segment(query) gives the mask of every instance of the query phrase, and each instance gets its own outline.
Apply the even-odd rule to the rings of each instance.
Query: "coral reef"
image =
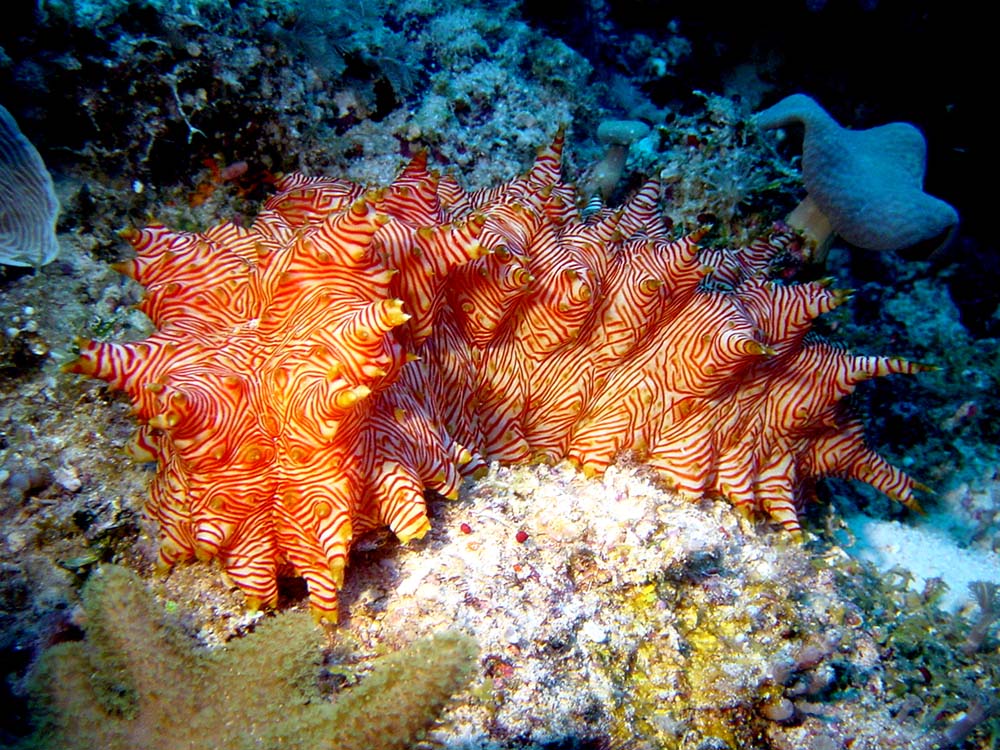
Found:
[[[461,501],[435,504],[432,529],[423,540],[404,547],[364,545],[344,588],[345,616],[336,637],[360,641],[368,651],[456,624],[479,641],[492,692],[477,692],[452,704],[429,738],[444,747],[611,747],[768,749],[826,747],[931,749],[930,737],[960,719],[970,702],[987,701],[999,668],[994,629],[973,659],[960,652],[971,625],[936,608],[935,591],[913,593],[902,576],[880,574],[852,559],[849,548],[831,547],[812,535],[807,545],[785,544],[786,535],[742,524],[739,514],[725,502],[689,502],[659,488],[647,468],[621,463],[594,480],[565,465],[494,467]],[[984,722],[974,736],[988,748],[989,724]]]
[[[514,6],[481,7],[458,1],[377,0],[347,9],[337,0],[298,2],[251,0],[234,8],[224,2],[90,3],[56,0],[35,11],[23,33],[0,34],[0,43],[9,58],[0,58],[0,82],[8,93],[5,102],[55,169],[72,178],[64,204],[88,229],[80,239],[108,261],[117,250],[117,238],[104,220],[113,213],[130,217],[134,224],[154,210],[158,219],[186,228],[202,226],[207,215],[251,216],[280,173],[318,169],[387,184],[398,168],[398,154],[422,143],[481,184],[513,176],[523,151],[542,142],[551,123],[575,121],[587,131],[593,97],[579,97],[591,68],[577,52],[546,38],[518,19]],[[216,169],[244,163],[247,170],[218,180]],[[533,51],[544,43],[559,47],[541,63]]]
[[[321,696],[318,684],[320,650],[318,634],[306,614],[290,612],[260,621],[254,634],[211,652],[195,646],[155,601],[135,574],[119,566],[107,566],[92,576],[83,592],[85,641],[57,644],[44,653],[33,677],[40,727],[18,747],[24,749],[90,750],[94,748],[163,750],[199,746],[218,748],[284,747],[291,748],[337,747],[346,750],[397,750],[409,746],[436,716],[450,697],[470,681],[477,648],[470,637],[452,631],[413,643],[404,650],[379,659],[371,673],[331,703]]]
[[[98,377],[127,392],[142,423],[130,452],[160,466],[147,510],[160,526],[159,563],[216,556],[254,604],[277,602],[277,576],[286,564],[307,581],[315,612],[334,621],[350,545],[365,530],[386,526],[404,542],[428,530],[423,488],[457,497],[460,476],[491,458],[507,462],[569,458],[590,474],[603,472],[620,451],[636,451],[674,487],[690,497],[718,493],[747,513],[798,531],[797,514],[814,479],[831,474],[859,478],[911,506],[916,483],[865,446],[860,422],[845,413],[840,401],[858,382],[878,375],[919,372],[923,367],[898,358],[853,356],[806,336],[811,320],[847,299],[823,282],[786,286],[765,281],[760,275],[793,238],[777,234],[741,252],[699,252],[693,236],[671,243],[656,207],[658,185],[650,182],[622,208],[580,220],[573,190],[560,179],[562,140],[558,138],[525,176],[497,188],[467,194],[453,181],[432,176],[419,156],[388,189],[367,194],[350,182],[290,175],[249,230],[225,224],[203,233],[175,233],[157,225],[131,235],[138,256],[118,266],[148,289],[142,307],[159,331],[134,344],[82,342],[80,356],[65,369]]]
[[[136,305],[142,290],[108,266],[121,255],[120,228],[155,222],[195,232],[226,218],[247,227],[280,173],[331,174],[365,185],[388,185],[419,146],[473,189],[501,183],[529,167],[531,151],[561,123],[570,135],[564,173],[575,181],[603,154],[593,136],[606,119],[642,120],[651,132],[631,147],[611,206],[657,175],[675,238],[711,223],[708,247],[746,247],[793,207],[801,189],[798,140],[759,132],[749,115],[794,91],[809,91],[846,127],[858,130],[893,121],[914,122],[929,139],[927,189],[963,214],[952,251],[922,263],[914,253],[862,252],[835,242],[823,273],[856,294],[814,323],[814,330],[864,354],[891,352],[941,367],[918,378],[882,378],[860,385],[850,400],[874,448],[937,490],[919,519],[869,486],[831,479],[816,486],[823,504],[802,515],[806,545],[787,545],[763,528],[743,526],[725,502],[684,503],[612,472],[589,480],[565,467],[497,468],[484,481],[464,483],[459,503],[428,499],[429,533],[401,547],[377,531],[354,539],[336,638],[370,658],[455,622],[483,642],[489,681],[430,732],[437,745],[466,748],[643,747],[779,749],[993,747],[1000,729],[990,698],[1000,680],[995,622],[972,654],[984,613],[959,582],[945,599],[932,579],[864,565],[846,527],[859,515],[890,518],[898,564],[916,571],[914,554],[955,570],[947,543],[982,562],[1000,550],[1000,377],[998,257],[991,194],[977,177],[995,149],[994,119],[975,70],[989,70],[993,28],[986,14],[945,4],[797,3],[728,5],[626,4],[589,0],[571,15],[562,4],[375,0],[339,9],[334,2],[187,0],[11,3],[0,31],[0,92],[50,168],[60,202],[59,258],[39,271],[0,268],[0,704],[0,747],[28,732],[23,676],[40,648],[78,632],[69,621],[79,586],[101,562],[118,561],[148,577],[157,529],[140,518],[153,471],[122,454],[135,426],[127,398],[98,381],[60,373],[76,334],[103,341],[135,341],[154,332]],[[215,565],[183,565],[149,584],[183,615],[186,629],[207,644],[225,643],[260,619]],[[284,580],[278,607],[302,607],[302,582]],[[793,246],[779,278],[800,278]]]

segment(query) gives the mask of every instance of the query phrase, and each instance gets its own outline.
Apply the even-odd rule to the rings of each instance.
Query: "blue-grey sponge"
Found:
[[[924,192],[923,181],[926,169],[926,142],[920,131],[912,124],[898,122],[858,131],[842,128],[813,98],[795,93],[756,115],[758,127],[768,130],[800,122],[804,127],[802,166],[803,179],[807,192],[827,217],[835,231],[852,244],[874,250],[890,250],[903,248],[940,235],[957,224],[959,215],[951,205]]]

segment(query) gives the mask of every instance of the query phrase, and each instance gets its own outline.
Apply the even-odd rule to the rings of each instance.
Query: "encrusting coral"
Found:
[[[796,239],[779,231],[741,251],[699,250],[696,235],[673,241],[656,205],[660,186],[649,182],[620,208],[580,218],[574,189],[560,180],[561,136],[522,178],[472,194],[427,170],[425,156],[417,156],[389,187],[371,192],[345,180],[288,176],[249,229],[226,223],[200,233],[173,232],[157,225],[131,234],[137,256],[117,266],[148,290],[141,307],[159,329],[149,339],[128,343],[82,342],[80,356],[66,369],[100,378],[129,394],[141,424],[131,452],[160,465],[146,510],[160,527],[159,562],[165,566],[193,557],[216,558],[254,603],[276,603],[278,572],[288,567],[306,579],[315,614],[336,622],[337,598],[352,540],[368,529],[387,526],[404,542],[427,532],[424,488],[456,498],[462,473],[471,473],[488,461],[570,460],[589,474],[604,472],[620,451],[634,451],[685,496],[721,495],[751,516],[763,516],[795,532],[798,512],[816,478],[829,474],[858,478],[910,506],[917,483],[865,446],[861,425],[841,403],[859,381],[879,375],[918,372],[924,367],[892,357],[855,356],[808,335],[812,319],[844,302],[849,295],[822,282],[785,285],[766,280],[767,266]]]
[[[290,612],[262,620],[254,634],[212,652],[198,647],[170,620],[137,576],[125,568],[111,565],[94,574],[83,591],[86,641],[61,643],[45,651],[32,679],[39,727],[18,750],[168,749],[173,748],[337,748],[341,750],[387,750],[408,747],[438,714],[447,701],[470,681],[476,661],[477,646],[470,637],[451,631],[415,642],[401,651],[380,658],[370,674],[331,703],[319,694],[319,634],[307,614]]]

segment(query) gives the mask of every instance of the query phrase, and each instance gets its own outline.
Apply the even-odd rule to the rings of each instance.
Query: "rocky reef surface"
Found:
[[[649,130],[630,146],[611,202],[654,174],[670,185],[665,209],[680,233],[711,221],[710,245],[737,246],[786,214],[799,188],[794,139],[761,138],[750,125],[753,110],[801,87],[837,100],[839,120],[861,127],[893,119],[914,120],[928,133],[935,190],[958,207],[963,223],[950,248],[926,258],[835,246],[822,271],[790,265],[789,276],[830,274],[856,298],[820,321],[824,332],[859,352],[897,354],[941,368],[917,378],[875,382],[857,397],[875,447],[936,491],[923,522],[861,486],[825,482],[801,547],[739,522],[726,505],[683,503],[653,486],[638,467],[622,464],[601,480],[585,480],[567,467],[495,468],[456,502],[431,500],[431,534],[406,548],[372,537],[355,549],[343,623],[335,634],[337,659],[363,674],[374,655],[447,625],[475,635],[482,651],[473,687],[450,706],[426,742],[441,747],[792,748],[989,747],[1000,731],[991,717],[1000,662],[988,591],[941,608],[943,589],[933,576],[914,585],[906,569],[882,573],[851,555],[862,544],[844,520],[860,512],[915,528],[929,523],[971,555],[1000,552],[997,395],[996,252],[980,198],[968,195],[960,166],[977,155],[976,122],[959,75],[949,95],[909,82],[881,103],[858,75],[794,65],[800,41],[770,51],[766,14],[709,24],[697,16],[671,18],[653,3],[646,26],[627,19],[615,5],[587,3],[586,24],[570,24],[553,9],[412,1],[361,4],[346,14],[330,3],[42,3],[21,9],[0,34],[3,101],[50,166],[62,206],[59,259],[36,272],[8,268],[0,286],[0,652],[8,711],[0,722],[0,746],[29,731],[25,678],[41,650],[55,642],[80,639],[78,589],[103,561],[138,570],[189,631],[210,647],[247,634],[259,619],[210,566],[195,564],[158,579],[149,560],[151,532],[140,519],[150,473],[122,453],[133,429],[127,404],[101,385],[59,372],[73,354],[73,338],[141,338],[149,323],[132,308],[140,291],[108,266],[125,251],[117,232],[154,219],[192,230],[226,219],[247,222],[279,173],[298,170],[385,185],[417,148],[426,148],[473,190],[521,173],[558,125],[568,127],[567,175],[581,182],[608,154],[596,133],[606,119],[642,120]],[[778,4],[802,32],[850,26],[862,37],[902,21],[918,47],[931,23],[946,35],[954,21],[892,9],[805,8]],[[282,590],[282,608],[304,608],[303,590],[292,581]],[[742,22],[760,34],[753,53],[732,28]]]

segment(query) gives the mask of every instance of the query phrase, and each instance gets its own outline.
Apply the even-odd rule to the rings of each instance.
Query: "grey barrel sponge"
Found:
[[[802,165],[803,180],[808,194],[829,221],[834,231],[854,245],[873,250],[891,250],[903,248],[944,234],[958,223],[958,213],[951,205],[922,191],[926,167],[926,142],[921,132],[912,124],[899,122],[856,131],[842,127],[813,98],[795,93],[756,115],[758,128],[773,129],[796,123],[804,126]]]
[[[0,264],[39,267],[57,258],[59,247],[55,232],[55,224],[59,208],[51,177],[36,149],[21,132],[15,120],[4,107],[0,105]]]

